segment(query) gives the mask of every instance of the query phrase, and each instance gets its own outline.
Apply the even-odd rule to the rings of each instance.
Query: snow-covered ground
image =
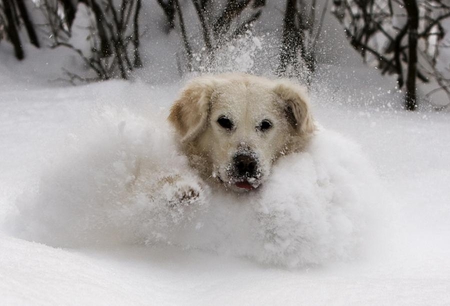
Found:
[[[448,111],[433,112],[423,108],[415,114],[403,111],[391,82],[361,64],[358,56],[343,47],[334,26],[325,26],[326,41],[319,69],[311,91],[311,101],[315,118],[326,129],[307,153],[282,159],[258,199],[230,197],[212,193],[206,201],[205,213],[177,232],[153,227],[144,203],[122,198],[120,182],[125,182],[137,159],[151,156],[167,166],[190,173],[182,156],[176,153],[164,119],[182,84],[173,74],[176,69],[169,58],[144,72],[138,80],[130,83],[117,81],[73,87],[56,80],[61,74],[60,68],[76,60],[63,50],[56,54],[29,49],[31,60],[18,64],[10,58],[7,44],[0,47],[0,305],[414,305],[450,305],[450,124]],[[230,49],[230,55],[220,59],[218,70],[232,70],[238,66],[264,73],[264,67],[254,62],[272,56],[269,37],[251,37],[244,48]],[[277,241],[262,248],[257,233],[268,229],[282,234]],[[254,213],[276,216],[281,211],[292,218],[248,224]],[[150,53],[169,52],[166,45],[154,44]],[[130,209],[124,209],[123,203],[131,204]],[[299,197],[304,205],[297,206]]]
[[[0,288],[2,305],[149,305],[246,305],[250,304],[277,305],[444,305],[450,304],[450,188],[450,142],[448,114],[427,112],[407,113],[389,105],[396,100],[379,87],[387,85],[375,74],[347,71],[347,80],[343,88],[332,87],[336,84],[327,79],[313,90],[312,100],[315,117],[326,129],[339,132],[359,144],[371,161],[382,183],[381,196],[370,192],[366,195],[385,202],[363,209],[376,215],[377,221],[369,224],[371,234],[364,237],[362,253],[354,258],[292,268],[259,263],[257,259],[236,256],[231,253],[163,245],[145,245],[120,242],[110,245],[58,248],[13,237],[10,231],[4,230],[0,237]],[[83,160],[91,167],[96,157],[92,155],[74,156],[73,139],[83,137],[92,139],[83,143],[100,152],[112,141],[112,149],[121,148],[110,136],[116,133],[117,125],[110,130],[95,118],[106,110],[119,114],[156,110],[164,114],[181,84],[152,86],[141,83],[131,84],[117,81],[80,87],[53,88],[37,84],[29,85],[20,82],[15,85],[2,85],[0,96],[1,117],[0,130],[0,215],[4,226],[10,228],[20,214],[16,206],[27,200],[42,205],[35,213],[37,220],[44,215],[45,203],[30,197],[37,186],[44,184],[50,202],[63,195],[66,184],[78,185],[80,178],[66,174],[84,167]],[[353,86],[367,90],[354,94],[351,102],[347,95]],[[70,222],[72,217],[61,213],[59,223]],[[343,153],[331,146],[327,157]],[[354,158],[356,148],[348,148],[349,157]],[[330,76],[333,68],[324,66]],[[361,108],[361,102],[372,102]],[[67,182],[58,182],[58,175]],[[375,203],[368,198],[363,203]],[[72,196],[78,193],[67,190]],[[360,80],[363,73],[366,81]]]

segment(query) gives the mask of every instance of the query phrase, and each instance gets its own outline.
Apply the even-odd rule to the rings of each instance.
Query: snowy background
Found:
[[[450,305],[450,140],[448,111],[434,112],[425,106],[413,114],[401,109],[401,98],[393,87],[393,82],[362,64],[358,55],[345,44],[339,25],[330,17],[325,23],[319,68],[311,86],[311,102],[315,118],[323,128],[307,152],[282,159],[275,168],[271,179],[257,198],[233,197],[212,192],[201,201],[205,205],[182,223],[154,209],[159,200],[123,197],[125,185],[138,160],[155,159],[162,169],[170,168],[184,175],[191,181],[196,179],[170,138],[171,132],[164,119],[172,102],[188,77],[180,80],[174,58],[180,47],[178,37],[168,37],[158,32],[150,33],[144,56],[148,65],[133,82],[116,81],[72,87],[62,81],[61,67],[77,69],[77,57],[66,50],[43,51],[27,46],[28,60],[16,63],[7,44],[0,45],[0,299],[2,305],[284,305]],[[269,35],[255,32],[217,56],[216,71],[241,70],[266,74],[277,45]],[[276,233],[277,238],[266,242],[267,232]],[[274,29],[280,28],[276,23],[265,22]]]

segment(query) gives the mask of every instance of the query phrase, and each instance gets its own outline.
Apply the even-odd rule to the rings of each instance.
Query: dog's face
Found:
[[[239,74],[222,75],[202,77],[195,80],[186,87],[172,109],[169,119],[174,125],[181,137],[182,147],[190,159],[191,163],[205,178],[219,183],[228,189],[239,192],[257,189],[269,175],[273,163],[281,156],[295,150],[301,149],[306,143],[315,128],[308,108],[306,93],[303,88],[285,81],[274,81],[254,76]]]

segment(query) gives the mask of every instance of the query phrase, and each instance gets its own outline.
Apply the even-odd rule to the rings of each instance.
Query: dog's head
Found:
[[[217,76],[206,76],[195,79],[184,88],[180,97],[172,107],[169,119],[176,129],[180,137],[183,149],[190,159],[192,165],[206,178],[217,182],[234,191],[246,191],[257,189],[269,175],[273,163],[281,156],[300,149],[304,146],[315,129],[307,101],[307,93],[305,88],[285,80],[272,80],[244,74],[226,74]]]

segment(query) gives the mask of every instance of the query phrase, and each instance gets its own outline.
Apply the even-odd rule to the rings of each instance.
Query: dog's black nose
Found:
[[[256,159],[252,156],[247,154],[240,154],[235,156],[234,161],[237,173],[240,176],[252,177],[255,176],[257,168],[257,163]]]

